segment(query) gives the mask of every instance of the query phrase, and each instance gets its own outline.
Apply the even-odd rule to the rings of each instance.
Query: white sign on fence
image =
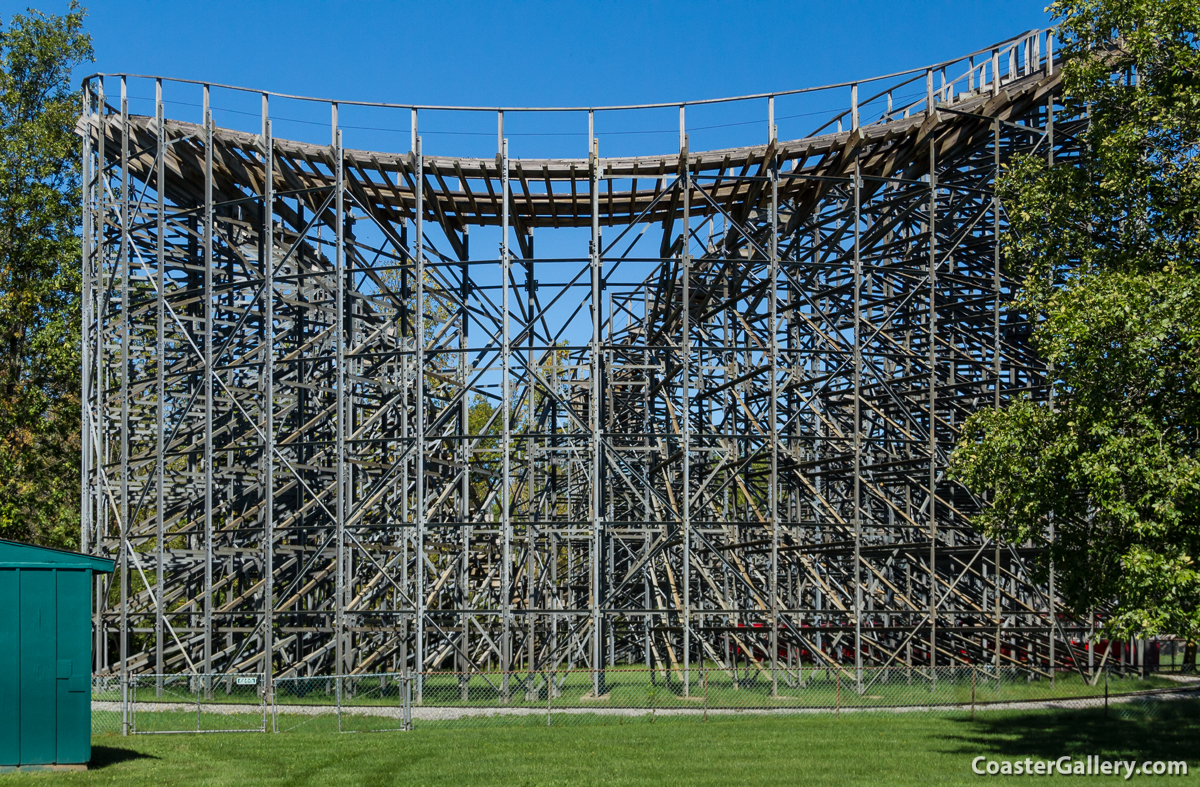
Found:
[[[236,678],[236,685],[257,685],[257,677],[242,677],[240,676]]]

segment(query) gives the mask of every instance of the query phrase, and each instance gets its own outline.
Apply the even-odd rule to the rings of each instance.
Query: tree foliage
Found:
[[[33,10],[14,16],[0,31],[0,536],[59,546],[74,546],[78,540],[79,507],[80,347],[80,170],[79,141],[73,130],[80,111],[79,93],[70,82],[73,68],[92,59],[91,39],[83,30],[84,11],[73,3],[64,16],[46,15]]]
[[[1058,0],[1049,9],[1057,18],[1067,60],[1063,76],[1067,107],[1091,115],[1081,158],[1049,164],[1041,155],[1017,159],[998,180],[1010,224],[1004,243],[1007,262],[1024,282],[1016,306],[1039,319],[1033,338],[1043,358],[1052,364],[1053,400],[1046,402],[1018,401],[1002,409],[981,411],[968,420],[951,464],[951,473],[990,501],[975,522],[987,533],[1010,541],[1048,544],[1041,566],[1044,575],[1051,558],[1065,608],[1081,614],[1112,605],[1106,624],[1111,635],[1175,634],[1193,640],[1200,632],[1200,317],[1200,5],[1193,0]]]

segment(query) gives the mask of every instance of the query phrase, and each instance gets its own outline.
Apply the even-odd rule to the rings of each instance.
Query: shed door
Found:
[[[57,762],[57,706],[56,687],[57,657],[56,571],[43,569],[23,569],[18,572],[20,577],[20,701],[20,764],[50,764]]]
[[[90,697],[91,660],[90,572],[81,570],[57,570],[57,594],[58,606],[56,648],[57,762],[65,764],[87,763],[90,758],[91,716]]]
[[[16,765],[20,763],[20,628],[19,623],[20,601],[20,571],[11,569],[0,569],[0,765]]]

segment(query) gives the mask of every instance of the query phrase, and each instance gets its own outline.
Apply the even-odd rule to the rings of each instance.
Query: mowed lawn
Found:
[[[1181,784],[1200,782],[1200,703],[1163,703],[1138,711],[1135,719],[1104,718],[1101,711],[994,712],[974,720],[917,713],[715,718],[709,720],[660,718],[652,724],[641,718],[618,723],[552,727],[484,727],[353,734],[193,734],[95,738],[93,769],[85,773],[20,774],[2,777],[8,784],[235,785],[535,785],[691,785],[954,784],[990,781],[971,772],[971,759],[980,754],[1001,758],[1101,755],[1112,759],[1188,760],[1191,776],[1169,780]],[[1023,777],[1024,783],[1067,782],[1070,777]],[[1086,783],[1119,783],[1120,777],[1092,777]],[[1159,778],[1135,776],[1138,782]]]

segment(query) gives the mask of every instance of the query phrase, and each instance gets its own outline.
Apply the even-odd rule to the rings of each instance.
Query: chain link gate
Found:
[[[377,673],[351,676],[299,677],[277,678],[274,682],[274,700],[271,704],[272,728],[274,732],[370,732],[403,731],[411,729],[411,681],[406,674]]]

